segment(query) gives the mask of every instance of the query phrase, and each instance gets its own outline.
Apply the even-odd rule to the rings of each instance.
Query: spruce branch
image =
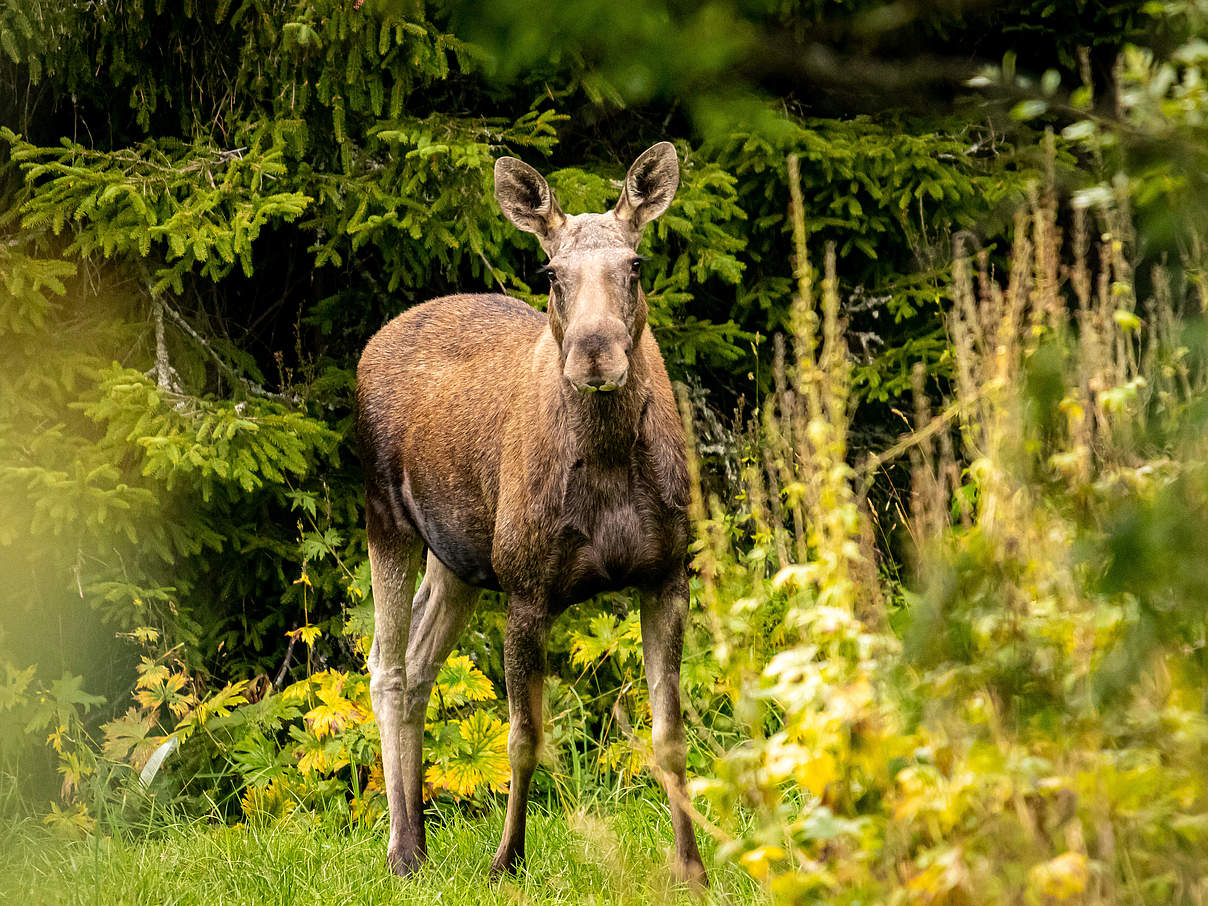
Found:
[[[160,298],[158,304],[162,312],[166,312],[177,325],[203,349],[210,355],[221,371],[240,385],[250,394],[261,397],[295,405],[301,402],[299,396],[274,392],[247,378],[221,357],[213,348],[209,341],[196,331],[181,314]]]
[[[155,344],[156,350],[154,371],[157,385],[160,389],[178,393],[182,391],[179,376],[169,361],[164,331],[164,305],[159,298],[153,296],[153,314],[155,330]]]

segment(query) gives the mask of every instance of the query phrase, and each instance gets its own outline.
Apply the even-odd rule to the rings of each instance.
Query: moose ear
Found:
[[[553,195],[547,182],[536,170],[516,158],[503,157],[494,162],[494,194],[506,217],[521,230],[537,234],[543,241],[565,223],[565,216]]]
[[[654,145],[639,156],[628,171],[621,196],[614,210],[615,216],[620,220],[627,221],[633,232],[640,232],[645,225],[661,215],[669,206],[676,192],[679,182],[679,162],[674,146],[669,142],[664,141]]]

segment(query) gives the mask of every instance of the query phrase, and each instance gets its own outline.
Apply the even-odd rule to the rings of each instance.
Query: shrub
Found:
[[[695,785],[720,816],[754,815],[750,829],[727,838],[727,850],[785,902],[1019,903],[1199,902],[1208,800],[1201,558],[1190,550],[1208,536],[1204,411],[1201,299],[1184,297],[1163,268],[1153,270],[1154,297],[1138,304],[1125,199],[1073,213],[1072,245],[1064,256],[1051,189],[1039,189],[1031,209],[1017,218],[1011,269],[1001,284],[982,253],[972,262],[958,240],[949,321],[954,381],[941,413],[930,415],[919,370],[915,430],[893,448],[852,468],[845,442],[854,398],[830,251],[819,293],[806,258],[800,195],[796,195],[798,289],[795,352],[757,430],[766,454],[747,469],[747,519],[756,548],[737,551],[720,503],[702,523],[700,566],[721,676],[745,733]],[[903,527],[915,552],[910,577],[901,586],[878,575],[866,489],[877,468],[908,452],[913,472]]]

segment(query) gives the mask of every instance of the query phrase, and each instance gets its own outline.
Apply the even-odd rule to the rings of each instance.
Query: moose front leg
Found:
[[[680,676],[683,636],[689,601],[687,575],[681,570],[656,590],[641,595],[641,628],[645,668],[652,710],[654,755],[657,772],[669,798],[673,825],[678,873],[683,880],[702,886],[707,886],[707,877],[695,838],[690,816],[686,807],[689,801],[686,784],[686,747],[680,699]]]
[[[407,688],[405,657],[409,634],[412,600],[422,547],[415,538],[402,536],[396,531],[381,529],[372,515],[369,521],[369,554],[375,618],[374,635],[369,658],[371,700],[380,735],[384,777],[390,818],[387,852],[387,862],[391,870],[404,876],[416,870],[423,857],[416,831],[422,816],[408,814],[406,799],[407,773],[404,768],[406,749],[405,703]]]
[[[550,619],[547,609],[515,596],[509,601],[504,651],[505,673],[510,719],[508,746],[511,776],[505,822],[501,841],[491,866],[492,876],[511,871],[524,859],[526,816],[529,788],[542,741],[542,701],[547,639]]]

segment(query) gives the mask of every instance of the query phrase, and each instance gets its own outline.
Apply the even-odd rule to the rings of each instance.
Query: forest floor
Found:
[[[502,808],[483,816],[468,817],[448,809],[429,823],[430,862],[416,877],[400,881],[384,869],[385,831],[301,818],[266,824],[229,826],[196,822],[68,840],[32,822],[0,821],[0,904],[104,906],[255,906],[341,904],[570,904],[753,904],[767,901],[747,875],[735,866],[716,863],[713,842],[702,838],[705,860],[711,871],[711,890],[702,901],[674,883],[668,870],[671,836],[668,813],[649,801],[568,815],[530,807],[526,865],[516,877],[490,882],[486,873],[502,827]]]

